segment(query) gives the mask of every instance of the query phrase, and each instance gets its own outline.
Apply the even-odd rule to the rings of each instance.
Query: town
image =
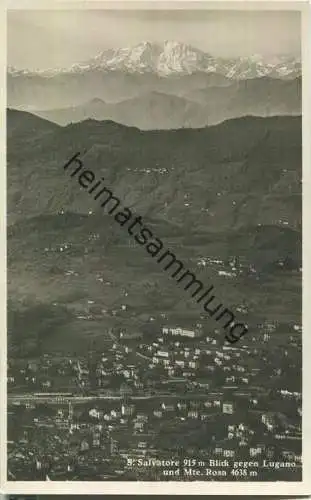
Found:
[[[107,331],[107,342],[104,352],[100,352],[95,343],[91,343],[85,355],[44,354],[36,359],[11,359],[8,368],[8,472],[9,480],[170,480],[176,464],[180,464],[173,480],[202,480],[203,472],[188,473],[192,464],[201,464],[200,472],[208,464],[212,473],[204,473],[204,480],[229,480],[251,480],[268,481],[297,481],[301,479],[301,393],[297,388],[297,369],[300,365],[301,338],[296,326],[288,337],[288,343],[280,350],[276,342],[275,325],[263,324],[256,337],[249,336],[237,345],[224,344],[219,329],[207,336],[201,323],[190,326],[164,324],[152,337],[136,332],[113,328]],[[259,463],[252,472],[243,467],[231,475],[222,473],[224,462],[237,463]],[[275,467],[276,463],[290,463],[289,467]]]

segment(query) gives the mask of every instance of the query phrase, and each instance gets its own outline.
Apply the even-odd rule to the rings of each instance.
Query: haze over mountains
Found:
[[[113,104],[107,103],[97,98],[80,105],[45,111],[34,111],[38,116],[45,118],[61,125],[65,125],[72,122],[78,122],[88,118],[99,120],[111,120],[125,125],[138,127],[143,130],[156,129],[200,128],[207,125],[216,124],[227,119],[248,115],[261,116],[288,115],[299,115],[301,111],[301,79],[286,81],[276,80],[268,78],[262,78],[233,83],[226,86],[194,89],[182,96],[177,96],[153,91]]]
[[[88,61],[66,68],[42,71],[17,70],[8,67],[8,106],[29,111],[60,124],[80,121],[86,118],[113,121],[145,130],[189,127],[196,128],[220,122],[227,119],[247,115],[265,116],[280,115],[299,115],[301,111],[301,62],[292,56],[271,57],[267,60],[258,55],[248,58],[218,58],[187,45],[176,42],[165,42],[161,44],[144,42],[134,47],[105,51]]]

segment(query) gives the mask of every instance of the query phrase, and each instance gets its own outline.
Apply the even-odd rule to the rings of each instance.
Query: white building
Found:
[[[176,335],[189,337],[192,338],[199,336],[199,334],[197,330],[190,330],[179,327],[163,327],[162,329],[162,333],[165,335],[169,335],[176,336]]]
[[[233,403],[226,402],[228,403],[223,403],[222,408],[222,412],[225,414],[233,414],[234,410]]]

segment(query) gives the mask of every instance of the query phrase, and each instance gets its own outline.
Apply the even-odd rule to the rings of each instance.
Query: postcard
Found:
[[[310,6],[303,2],[49,2],[11,3],[6,12],[6,80],[3,106],[6,111],[5,211],[6,245],[4,279],[7,284],[3,391],[5,444],[2,451],[2,492],[13,498],[50,494],[170,494],[301,495],[310,493],[310,411],[308,385],[310,341],[307,337],[308,310],[307,295],[308,204],[310,112],[307,26]]]

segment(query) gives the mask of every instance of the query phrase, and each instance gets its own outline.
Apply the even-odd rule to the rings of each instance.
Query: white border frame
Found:
[[[301,11],[302,25],[301,33],[302,41],[302,78],[303,86],[302,103],[303,115],[302,119],[303,151],[303,322],[303,413],[302,421],[303,437],[303,480],[298,482],[218,482],[214,481],[156,482],[122,481],[118,482],[60,481],[43,482],[29,481],[7,481],[6,416],[7,412],[6,375],[7,352],[6,319],[6,188],[0,194],[1,210],[0,226],[2,258],[0,262],[0,270],[4,286],[1,294],[2,316],[2,349],[0,354],[1,368],[0,390],[1,412],[6,418],[1,418],[0,427],[1,447],[0,492],[7,494],[118,494],[133,494],[137,495],[150,494],[237,495],[306,495],[311,494],[311,399],[308,393],[308,379],[311,379],[311,364],[307,354],[311,352],[311,337],[307,333],[307,325],[311,325],[311,309],[308,305],[308,299],[311,295],[311,263],[307,256],[311,254],[311,233],[310,229],[311,213],[311,157],[310,142],[311,120],[311,106],[310,91],[311,87],[310,66],[311,28],[310,5],[308,1],[303,2],[290,0],[257,1],[247,0],[241,1],[229,0],[208,1],[166,0],[145,0],[134,2],[130,0],[103,2],[96,0],[86,2],[73,0],[10,0],[0,18],[0,32],[3,37],[0,52],[1,71],[0,76],[0,101],[2,108],[1,120],[0,155],[2,166],[6,167],[6,136],[5,132],[6,86],[6,9],[26,10],[31,9],[50,10],[75,9],[154,10],[160,9],[207,10],[296,10]],[[0,168],[1,186],[6,186],[6,168]]]

